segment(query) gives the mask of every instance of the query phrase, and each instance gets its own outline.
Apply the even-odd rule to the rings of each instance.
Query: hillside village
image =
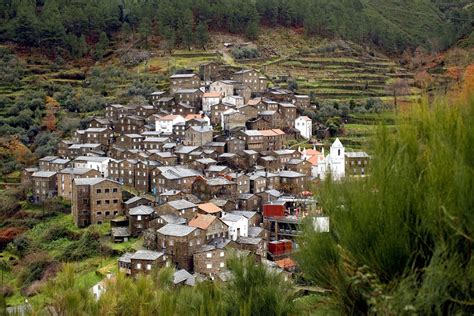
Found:
[[[268,88],[267,79],[254,69],[245,69],[229,74],[215,61],[200,66],[200,73],[182,73],[170,75],[170,91],[157,91],[149,95],[149,105],[131,105],[111,104],[106,107],[104,117],[91,117],[86,129],[74,131],[74,138],[62,140],[58,145],[57,155],[42,157],[38,166],[24,169],[21,183],[31,189],[30,202],[41,204],[56,196],[71,202],[71,211],[75,225],[80,228],[111,222],[111,240],[118,243],[137,237],[143,238],[143,249],[124,253],[117,261],[118,269],[132,276],[166,266],[176,267],[175,283],[191,285],[205,279],[226,281],[229,277],[225,262],[231,253],[252,254],[260,261],[291,276],[297,267],[290,254],[298,247],[296,238],[300,232],[303,219],[309,218],[317,231],[327,231],[330,225],[312,195],[312,187],[327,176],[337,180],[347,177],[364,177],[368,171],[370,156],[364,152],[346,152],[343,144],[338,139],[327,149],[312,135],[312,119],[302,115],[303,111],[311,107],[310,98],[278,87]],[[100,286],[93,291],[100,296]],[[289,146],[290,139],[295,145]]]

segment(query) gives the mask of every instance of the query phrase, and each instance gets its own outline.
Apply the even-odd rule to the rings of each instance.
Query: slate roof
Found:
[[[56,172],[48,171],[37,171],[32,174],[32,177],[47,178],[49,178],[56,175]]]
[[[181,200],[177,200],[168,202],[167,204],[174,208],[178,210],[181,210],[196,207],[197,205],[186,200],[182,199]]]
[[[165,254],[162,252],[153,251],[149,250],[137,250],[131,257],[131,259],[136,260],[148,260],[152,261],[156,260]]]
[[[163,235],[179,237],[183,237],[188,235],[197,229],[196,227],[193,227],[185,225],[169,224],[167,224],[161,228],[157,230],[157,232]]]
[[[153,207],[146,205],[139,205],[139,206],[132,208],[129,211],[129,215],[133,216],[142,215],[150,215],[154,213],[154,211]]]

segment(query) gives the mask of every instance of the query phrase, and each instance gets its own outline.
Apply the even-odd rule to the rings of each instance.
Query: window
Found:
[[[102,204],[101,203],[101,200],[97,200],[96,203],[98,205]]]
[[[97,215],[102,215],[102,213],[103,212],[99,211],[98,210]]]
[[[105,215],[108,216],[110,215],[110,211],[105,211]]]
[[[206,253],[206,258],[212,258],[212,254],[213,253],[210,252]]]
[[[104,191],[105,193],[109,193],[110,189],[106,188]]]
[[[340,149],[338,149],[338,156],[340,156]]]
[[[97,189],[96,192],[98,194],[102,193],[101,192],[101,189]]]
[[[114,204],[117,204],[118,202],[117,198],[116,200],[115,198],[113,201]]]
[[[220,263],[220,268],[223,268],[225,265],[225,263],[223,262]]]
[[[224,257],[225,255],[224,251],[221,251],[220,253],[220,257]]]
[[[169,240],[169,246],[173,246],[174,244],[174,240]]]
[[[212,269],[212,263],[207,263],[206,266],[207,269]]]
[[[105,204],[110,204],[110,200],[105,200]]]
[[[113,192],[115,193],[118,192],[117,188],[113,188]]]
[[[136,267],[137,269],[141,269],[141,263],[137,263]]]
[[[193,246],[193,241],[190,241],[189,244],[190,247]]]
[[[151,270],[151,264],[147,264],[146,268],[147,270]]]
[[[137,221],[141,221],[142,217],[141,219],[141,215],[138,215],[137,217]]]

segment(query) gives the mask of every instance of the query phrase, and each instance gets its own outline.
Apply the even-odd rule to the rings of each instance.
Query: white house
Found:
[[[209,91],[212,92],[216,92],[220,93],[224,97],[228,96],[232,96],[234,93],[234,84],[237,82],[230,80],[220,80],[214,82],[210,84]]]
[[[221,93],[219,92],[206,92],[208,93],[204,93],[202,97],[202,110],[207,113],[208,112],[210,112],[211,108],[212,105],[219,104],[221,100]]]
[[[222,99],[222,102],[225,103],[231,104],[235,106],[243,106],[244,104],[244,98],[240,96],[234,95],[230,95],[232,96],[227,96]]]
[[[87,168],[94,169],[100,171],[103,177],[108,177],[109,173],[109,171],[108,166],[110,161],[115,160],[109,157],[89,156],[78,156],[73,162],[73,167],[76,168]]]
[[[305,116],[299,116],[295,121],[295,128],[300,131],[300,133],[304,138],[309,139],[312,137],[312,121],[309,117]]]
[[[229,235],[232,240],[237,240],[240,236],[245,237],[249,236],[248,235],[248,220],[245,216],[241,215],[232,214],[228,213],[224,213],[221,219],[229,228]]]
[[[157,117],[155,123],[155,128],[157,132],[165,133],[170,134],[173,132],[173,126],[179,123],[183,123],[185,122],[185,118],[183,116],[179,115],[164,115],[166,116]]]

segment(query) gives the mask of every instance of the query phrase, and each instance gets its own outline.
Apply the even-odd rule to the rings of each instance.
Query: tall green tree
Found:
[[[95,48],[95,57],[100,60],[101,59],[104,57],[105,53],[108,48],[109,44],[109,40],[107,35],[105,32],[101,32],[100,36]]]
[[[196,44],[203,49],[205,49],[206,44],[208,43],[209,37],[208,28],[206,23],[202,22],[198,24],[196,28],[196,36],[195,34],[196,40]]]
[[[22,1],[18,7],[17,14],[15,18],[11,20],[10,32],[13,40],[17,43],[24,46],[29,47],[37,45],[38,30],[39,24],[35,12],[35,6],[33,2],[27,1]]]
[[[138,32],[140,36],[141,47],[146,48],[148,48],[148,43],[150,35],[151,37],[152,31],[152,26],[151,19],[147,18],[144,18],[140,23],[138,28]]]
[[[50,49],[54,53],[56,53],[57,48],[61,46],[65,41],[66,36],[65,29],[61,21],[61,17],[57,3],[55,0],[51,0],[46,2],[43,9],[41,22],[40,35],[40,42],[41,46]]]

